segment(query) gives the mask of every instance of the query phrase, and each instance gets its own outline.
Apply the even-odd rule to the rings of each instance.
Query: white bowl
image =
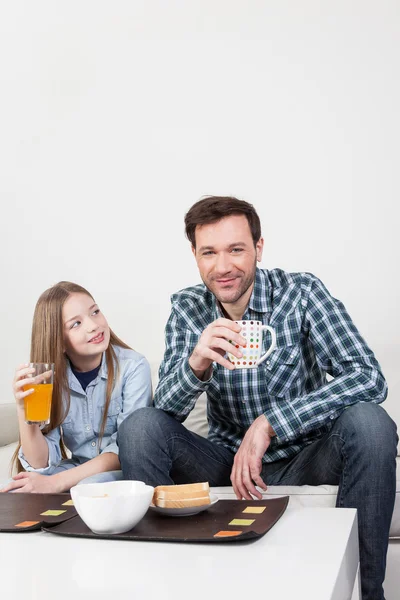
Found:
[[[116,534],[128,531],[134,527],[143,517],[147,511],[152,500],[154,488],[140,481],[130,481],[126,480],[101,483],[91,483],[74,486],[70,491],[74,505],[80,517],[93,532],[99,534]]]

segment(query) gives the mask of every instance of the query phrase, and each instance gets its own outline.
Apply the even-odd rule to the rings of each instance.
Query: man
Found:
[[[141,408],[123,422],[119,434],[120,459],[125,478],[142,480],[152,485],[207,481],[213,486],[232,485],[238,498],[260,498],[267,485],[338,484],[337,506],[358,508],[363,600],[382,600],[389,527],[394,506],[397,433],[395,424],[378,404],[386,400],[387,386],[378,363],[341,303],[331,296],[319,279],[308,273],[287,273],[279,269],[261,270],[255,265],[262,259],[263,243],[259,218],[252,205],[231,197],[208,197],[194,204],[185,217],[186,231],[204,284],[186,289],[172,296],[172,311],[166,327],[166,349],[154,398],[155,408]],[[255,319],[274,328],[278,345],[269,358],[255,369],[236,369],[226,356],[228,351],[240,359],[245,340],[235,320]],[[189,431],[181,424],[193,408],[199,395],[205,391],[208,399],[209,438],[204,439]]]

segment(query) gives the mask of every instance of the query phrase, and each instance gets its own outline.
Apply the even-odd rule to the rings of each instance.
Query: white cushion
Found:
[[[16,406],[15,401],[11,403],[6,403],[0,404],[0,447],[9,444],[18,440],[19,434],[17,415],[16,410]]]
[[[195,408],[191,412],[183,424],[186,428],[203,437],[207,438],[208,434],[207,409],[207,398],[205,393],[202,393],[199,397],[196,402]]]
[[[11,460],[17,446],[17,442],[13,442],[13,443],[0,447],[0,489],[4,484],[10,477],[10,470]]]

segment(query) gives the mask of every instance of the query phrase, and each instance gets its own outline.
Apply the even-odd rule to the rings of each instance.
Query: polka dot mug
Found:
[[[240,335],[246,339],[245,347],[235,346],[241,350],[243,355],[240,359],[228,352],[228,359],[234,364],[236,369],[247,369],[256,368],[272,353],[276,346],[276,337],[275,330],[271,327],[267,325],[263,325],[260,321],[252,320],[244,320],[240,321],[234,321],[242,327]],[[264,331],[269,331],[271,338],[271,344],[265,354],[261,356],[263,344],[262,345]],[[231,344],[235,343],[230,340]]]

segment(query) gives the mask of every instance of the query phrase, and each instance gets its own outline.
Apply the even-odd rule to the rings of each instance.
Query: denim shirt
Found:
[[[59,442],[62,428],[63,437],[65,444],[72,454],[72,459],[77,466],[96,457],[99,453],[110,452],[118,454],[118,447],[116,441],[118,428],[124,419],[131,413],[139,408],[151,405],[152,401],[152,389],[150,367],[147,359],[136,351],[114,346],[119,365],[119,376],[115,383],[108,410],[108,415],[100,449],[98,447],[98,442],[106,396],[108,373],[106,361],[104,353],[98,376],[87,387],[85,392],[69,366],[67,373],[70,392],[70,409],[62,425],[44,435],[49,448],[48,467],[35,469],[28,463],[21,448],[19,452],[19,459],[25,471],[35,471],[49,476],[62,460]]]

